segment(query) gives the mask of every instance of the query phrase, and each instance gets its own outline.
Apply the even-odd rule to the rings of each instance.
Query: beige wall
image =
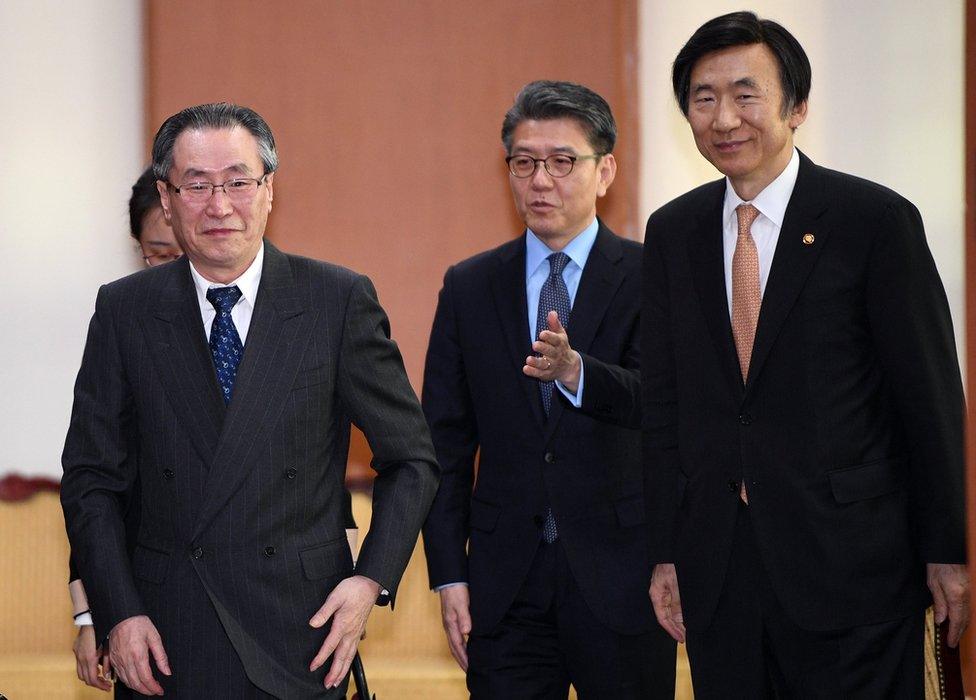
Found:
[[[797,146],[817,163],[865,177],[897,190],[919,207],[926,225],[928,239],[948,293],[961,358],[964,345],[963,192],[964,125],[963,92],[964,70],[964,0],[938,0],[932,4],[906,0],[863,3],[835,0],[800,2],[792,0],[755,0],[750,9],[787,27],[805,47],[813,68],[813,82],[808,119],[797,132]],[[642,0],[639,7],[640,109],[642,114],[640,211],[647,214],[679,194],[720,175],[697,152],[685,120],[676,107],[670,89],[670,65],[681,46],[702,23],[715,16],[742,8],[741,3],[719,0],[677,3]]]
[[[140,263],[128,238],[126,205],[129,188],[142,167],[142,71],[140,3],[129,0],[87,0],[82,4],[47,0],[1,0],[0,5],[0,232],[0,388],[0,475],[11,471],[60,477],[60,454],[70,410],[71,391],[98,285],[135,270]]]

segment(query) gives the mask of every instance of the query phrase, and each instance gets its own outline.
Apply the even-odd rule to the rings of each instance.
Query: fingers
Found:
[[[932,595],[935,621],[940,624],[948,618],[947,643],[952,647],[956,647],[969,623],[969,611],[970,589],[968,572],[965,565],[959,564],[929,563],[927,567],[927,583]]]
[[[933,606],[935,622],[939,624],[945,621],[948,613],[948,605],[940,581],[931,579],[928,583],[933,599]]]
[[[957,647],[961,639],[964,628],[961,620],[956,617],[955,618],[951,612],[948,616],[949,622],[949,626],[947,634],[947,644],[953,648]]]
[[[684,642],[686,637],[686,630],[683,621],[683,614],[680,600],[676,586],[672,593],[670,604],[670,615],[673,628],[677,636],[671,635],[679,642]]]
[[[466,649],[466,642],[463,635],[457,627],[451,627],[447,632],[449,648],[453,657],[463,671],[467,672],[468,668],[468,661]]]
[[[660,564],[655,566],[652,577],[649,593],[654,611],[659,624],[678,642],[684,642],[686,633],[684,625],[676,572],[673,564]]]
[[[130,685],[132,689],[147,695],[163,695],[163,689],[156,680],[153,675],[149,660],[148,654],[144,654],[136,660],[134,671],[137,679],[137,685]]]
[[[552,381],[553,369],[553,361],[545,354],[541,352],[540,356],[527,356],[523,368],[523,373],[531,377],[545,381]]]
[[[332,655],[332,663],[327,674],[324,679],[325,688],[332,688],[338,686],[347,675],[357,650],[361,633],[358,627],[350,627],[344,630],[345,625],[337,617],[329,634],[326,638],[310,665],[310,671],[314,671],[321,667]]]
[[[310,671],[314,672],[325,663],[328,658],[338,646],[341,640],[342,634],[336,625],[333,626],[323,643],[319,651],[310,663]]]
[[[670,606],[664,600],[662,596],[652,596],[652,604],[658,624],[676,641],[683,642],[683,635],[681,630],[672,618]]]
[[[467,671],[468,667],[468,658],[466,649],[467,637],[470,633],[472,625],[471,621],[469,592],[466,585],[458,585],[440,590],[442,620],[451,653],[462,670]]]
[[[73,648],[76,659],[76,669],[78,677],[87,685],[105,691],[111,690],[112,684],[100,677],[98,668],[99,660],[99,651],[96,646],[93,627],[89,625],[80,627]]]
[[[462,614],[460,610],[456,612],[458,613],[449,618],[444,620],[444,626],[447,634],[450,651],[462,670],[467,671],[468,667],[468,659],[466,649],[466,640],[471,628],[470,615]]]
[[[323,682],[327,688],[337,687],[344,680],[355,655],[359,640],[364,633],[368,616],[374,605],[381,585],[364,576],[352,576],[340,582],[328,597],[323,605],[310,620],[310,626],[321,627],[331,619],[331,628],[318,652],[310,663],[310,671],[317,671],[332,655],[333,661]]]
[[[168,661],[168,658],[163,646],[161,638],[155,630],[149,636],[148,643],[149,649],[158,668],[165,675],[170,676],[171,672]]]
[[[325,688],[337,687],[348,674],[351,664],[355,656],[358,644],[358,637],[354,635],[348,635],[342,639],[333,656],[333,661],[329,671],[324,680]]]
[[[114,675],[110,655],[106,652],[102,654],[101,661],[101,676],[107,684],[111,685],[114,680]]]
[[[144,695],[163,695],[163,689],[153,676],[149,660],[151,654],[162,672],[169,676],[169,665],[158,631],[147,616],[136,616],[122,621],[112,629],[109,639],[110,661],[120,680],[133,690]]]
[[[550,331],[557,334],[564,333],[564,329],[559,319],[558,313],[554,310],[550,310],[547,315],[547,324]]]
[[[310,625],[315,628],[320,628],[332,617],[341,605],[340,601],[334,590],[327,598],[325,602],[309,621]]]

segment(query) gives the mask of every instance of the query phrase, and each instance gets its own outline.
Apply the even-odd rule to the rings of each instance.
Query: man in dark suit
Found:
[[[446,273],[431,333],[422,400],[444,475],[423,532],[431,585],[440,592],[443,620],[452,653],[467,673],[472,698],[566,698],[570,682],[583,698],[673,698],[675,644],[655,626],[645,591],[649,580],[639,444],[639,244],[619,238],[596,218],[596,203],[614,181],[616,128],[608,103],[587,88],[570,83],[541,81],[524,86],[505,118],[502,133],[516,208],[527,229],[516,239],[451,267]]]
[[[946,296],[927,245],[919,213],[910,202],[882,186],[816,166],[793,147],[793,132],[806,118],[811,66],[798,42],[782,26],[741,11],[703,24],[682,49],[673,66],[674,91],[701,152],[727,178],[700,187],[662,207],[648,220],[644,254],[642,365],[648,505],[654,570],[650,593],[659,622],[678,640],[687,639],[696,698],[922,697],[922,615],[934,598],[937,619],[948,616],[950,643],[957,643],[968,620],[963,524],[963,396]]]
[[[140,694],[200,698],[344,698],[346,675],[368,615],[382,588],[393,596],[436,487],[437,468],[422,412],[408,383],[386,319],[368,279],[337,266],[281,253],[263,239],[278,161],[271,129],[256,112],[232,104],[192,106],[168,119],[156,135],[152,157],[163,209],[185,254],[183,259],[124,278],[100,289],[75,390],[75,401],[63,458],[62,498],[71,545],[88,592],[99,640],[108,635],[112,666],[122,682]],[[348,448],[349,418],[362,428],[373,450],[376,474],[372,523],[354,570],[345,534],[343,481]],[[139,476],[141,521],[133,556],[127,554],[118,497]],[[126,468],[130,438],[135,440],[138,470]]]

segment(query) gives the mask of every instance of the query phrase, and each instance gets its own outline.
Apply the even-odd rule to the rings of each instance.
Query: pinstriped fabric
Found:
[[[166,697],[231,697],[338,698],[342,690],[328,692],[320,685],[327,666],[313,675],[306,668],[327,634],[306,624],[333,586],[352,571],[343,518],[344,476],[351,420],[359,424],[373,448],[377,472],[372,529],[362,548],[360,571],[394,592],[436,488],[436,467],[425,424],[371,283],[363,277],[333,265],[283,255],[266,242],[264,272],[230,405],[224,405],[186,262],[150,269],[101,289],[79,377],[71,428],[65,446],[62,497],[70,536],[103,635],[120,619],[145,612],[156,624],[175,669]],[[121,432],[107,428],[119,421],[132,423],[138,431],[138,470],[142,483],[143,522],[135,555],[129,562],[108,493],[125,488],[132,475],[123,470]]]

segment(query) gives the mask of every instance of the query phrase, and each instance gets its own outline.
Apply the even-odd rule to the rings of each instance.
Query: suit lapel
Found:
[[[316,315],[313,310],[306,309],[307,299],[301,297],[287,257],[265,241],[265,259],[257,298],[231,400],[205,487],[204,501],[194,528],[193,538],[199,537],[260,461],[251,448],[266,443],[270,432],[275,429],[278,417],[292,386],[309,340]]]
[[[784,322],[794,304],[825,244],[829,234],[821,218],[827,206],[823,191],[823,181],[815,165],[800,153],[800,168],[777,243],[762,303],[746,389],[747,394],[755,383]],[[812,240],[805,235],[812,234]]]
[[[620,242],[601,221],[600,226],[593,246],[586,261],[568,321],[568,332],[571,348],[582,353],[588,352],[613,297],[623,280],[623,274],[617,265],[623,256]],[[547,441],[553,433],[564,410],[564,403],[554,394],[560,390],[555,386],[552,406],[546,425]]]
[[[225,410],[204,331],[202,319],[187,257],[168,268],[159,287],[152,293],[142,322],[148,341],[150,355],[159,375],[166,394],[179,420],[204,462],[208,464],[212,461],[224,420]]]
[[[722,217],[725,188],[725,179],[712,183],[703,194],[704,204],[697,219],[689,233],[688,240],[689,259],[703,315],[719,359],[719,363],[733,396],[738,400],[742,397],[743,388],[731,325],[727,294],[723,246],[723,226]]]
[[[532,414],[541,428],[547,423],[542,407],[538,381],[526,376],[522,371],[524,360],[532,351],[529,339],[529,327],[527,313],[525,266],[525,234],[501,247],[496,254],[496,271],[491,277],[491,289],[494,302],[519,384],[529,404]]]

